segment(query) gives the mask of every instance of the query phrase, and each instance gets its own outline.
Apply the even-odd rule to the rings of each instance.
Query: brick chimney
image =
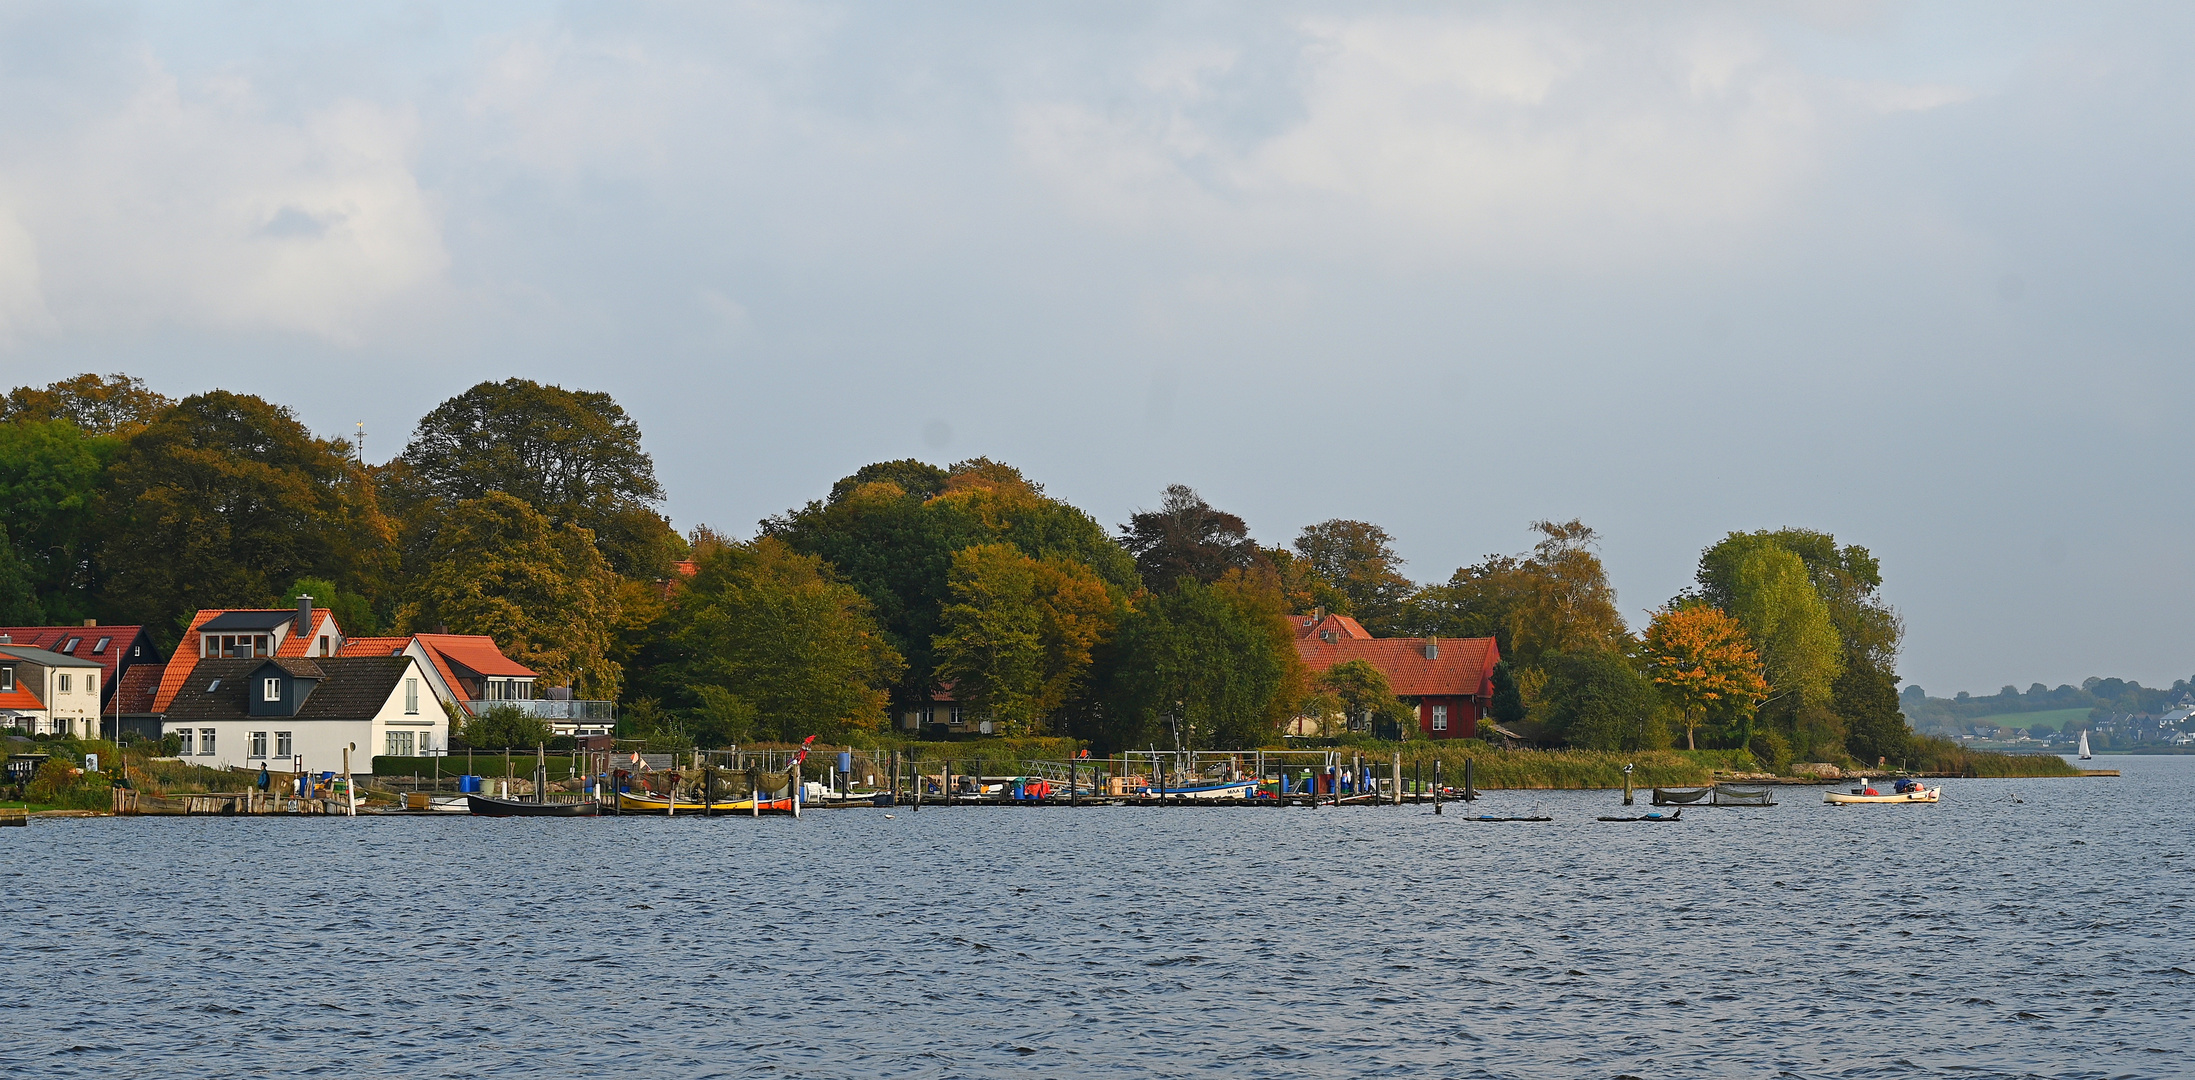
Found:
[[[313,604],[314,598],[309,594],[300,593],[297,597],[297,625],[292,632],[298,635],[310,635],[312,628],[312,621],[314,608]]]
[[[1426,659],[1437,659],[1439,655],[1439,640],[1437,636],[1427,638],[1423,646],[1423,654]]]

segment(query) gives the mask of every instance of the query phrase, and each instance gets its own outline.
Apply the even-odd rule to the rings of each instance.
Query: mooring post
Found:
[[[803,767],[797,757],[789,770],[789,793],[791,797],[792,815],[796,820],[801,816],[802,786],[801,780]]]
[[[1433,767],[1433,798],[1434,814],[1437,816],[1442,814],[1442,804],[1443,764],[1441,759],[1436,758]]]
[[[1402,757],[1401,753],[1398,749],[1393,752],[1392,767],[1393,799],[1391,805],[1401,805],[1402,799],[1401,769]]]
[[[1069,759],[1069,769],[1070,773],[1069,782],[1069,803],[1071,807],[1079,807],[1079,769],[1077,760],[1071,751]]]
[[[1463,800],[1467,802],[1473,801],[1478,797],[1475,789],[1474,774],[1474,759],[1467,757],[1465,764]]]
[[[1633,779],[1633,765],[1628,763],[1623,767],[1624,787],[1623,805],[1629,806],[1634,804]]]

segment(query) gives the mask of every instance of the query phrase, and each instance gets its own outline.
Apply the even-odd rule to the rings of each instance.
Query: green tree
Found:
[[[1511,664],[1505,660],[1497,663],[1492,676],[1492,695],[1488,709],[1488,715],[1494,722],[1512,728],[1525,720],[1528,714]]]
[[[1167,487],[1159,510],[1136,512],[1120,529],[1119,544],[1131,554],[1143,580],[1156,589],[1168,588],[1175,580],[1187,579],[1206,584],[1214,583],[1229,571],[1247,571],[1262,562],[1260,549],[1249,536],[1246,523],[1239,516],[1215,509],[1187,485],[1175,484]]]
[[[1295,550],[1323,580],[1330,582],[1349,599],[1348,611],[1371,632],[1379,636],[1390,636],[1407,631],[1406,609],[1416,586],[1399,571],[1405,562],[1393,548],[1393,539],[1382,527],[1361,521],[1332,519],[1304,528],[1293,544]]]
[[[104,571],[104,608],[127,621],[159,626],[176,625],[197,608],[263,605],[280,601],[276,590],[300,577],[317,575],[370,592],[388,571],[394,537],[369,478],[351,464],[347,442],[315,439],[287,410],[254,397],[215,390],[188,398],[160,415],[117,453],[97,515],[105,524],[98,562]]]
[[[954,555],[949,585],[954,599],[942,612],[942,631],[934,645],[940,660],[937,677],[953,685],[955,699],[967,703],[978,717],[999,722],[1007,735],[1033,732],[1067,705],[1086,680],[1095,646],[1111,631],[1116,617],[1115,604],[1104,583],[1087,566],[1066,560],[1029,558],[1012,544],[975,545]]]
[[[1699,579],[1706,599],[1739,620],[1759,650],[1773,700],[1780,699],[1786,710],[1827,704],[1833,684],[1844,667],[1844,647],[1825,603],[1815,588],[1802,559],[1768,537],[1733,535],[1704,554]]]
[[[1560,523],[1539,520],[1530,527],[1543,538],[1524,556],[1488,556],[1482,564],[1458,569],[1445,584],[1421,590],[1408,607],[1401,623],[1414,633],[1461,637],[1495,637],[1502,656],[1517,667],[1519,684],[1529,684],[1544,655],[1585,648],[1625,649],[1630,641],[1602,563],[1593,550],[1598,534],[1578,520]]]
[[[175,404],[173,400],[148,389],[142,380],[119,373],[103,378],[94,374],[84,374],[40,388],[17,387],[0,401],[0,422],[63,421],[92,436],[133,433],[150,423],[158,414]]]
[[[529,750],[546,745],[553,736],[552,725],[545,719],[531,714],[516,705],[500,705],[491,707],[478,716],[463,723],[456,736],[473,750]]]
[[[1668,733],[1654,685],[1624,657],[1606,648],[1586,648],[1552,654],[1546,658],[1547,683],[1542,693],[1542,711],[1545,727],[1573,746],[1600,750],[1653,749],[1667,746]]]
[[[588,530],[617,573],[644,578],[663,578],[684,547],[656,508],[664,498],[649,455],[642,449],[640,428],[608,394],[549,386],[513,377],[500,383],[486,381],[444,402],[421,419],[409,445],[388,472],[391,495],[415,537],[415,550],[431,544],[443,511],[459,503],[500,492],[528,503],[558,526],[572,524]]]
[[[835,738],[879,728],[885,721],[886,692],[905,663],[872,622],[869,603],[852,587],[832,579],[821,559],[797,552],[776,538],[764,537],[748,544],[713,546],[697,555],[697,572],[675,596],[666,674],[698,719],[696,737],[726,738],[748,729],[760,737],[794,739],[816,734]]]
[[[1378,731],[1381,726],[1394,725],[1407,737],[1417,731],[1415,710],[1397,698],[1385,673],[1367,661],[1356,659],[1337,663],[1312,679],[1311,684],[1316,694],[1329,696],[1338,710],[1353,721],[1364,723],[1369,730]]]
[[[41,625],[45,623],[44,610],[40,604],[32,579],[9,540],[5,526],[0,524],[0,625]]]
[[[71,622],[93,613],[93,555],[100,529],[99,506],[109,464],[124,442],[120,436],[92,436],[68,420],[24,418],[0,425],[0,526],[13,541],[23,576],[45,618]]]
[[[312,596],[315,606],[330,610],[345,633],[351,636],[369,636],[379,633],[381,622],[370,602],[359,592],[339,588],[332,579],[309,577],[297,579],[280,598],[294,601],[300,595]]]
[[[1227,748],[1257,746],[1272,738],[1305,689],[1304,676],[1276,584],[1236,572],[1209,586],[1184,576],[1163,592],[1146,595],[1123,621],[1112,648],[1105,711],[1095,734],[1110,746],[1130,746],[1180,737],[1185,746]]]
[[[528,504],[499,491],[452,506],[425,559],[426,570],[414,583],[400,620],[414,630],[490,635],[507,655],[538,672],[544,685],[575,684],[584,699],[616,699],[622,683],[622,667],[609,657],[609,633],[616,620],[618,580],[586,530],[574,524],[555,525]]]

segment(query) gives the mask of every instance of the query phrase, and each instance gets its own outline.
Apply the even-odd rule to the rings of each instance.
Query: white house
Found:
[[[261,657],[200,659],[166,708],[162,732],[180,737],[184,759],[207,766],[316,772],[342,770],[344,750],[349,747],[352,772],[369,773],[375,755],[409,756],[447,748],[449,722],[418,662],[408,655],[351,657]]]
[[[35,734],[60,734],[94,738],[100,734],[101,696],[100,678],[103,669],[99,663],[30,646],[0,645],[0,727],[20,728]]]

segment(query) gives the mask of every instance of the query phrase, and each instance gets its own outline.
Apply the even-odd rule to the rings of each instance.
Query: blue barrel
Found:
[[[840,751],[837,756],[837,768],[840,775],[845,776],[850,776],[852,772],[852,755],[850,751]]]
[[[471,775],[464,775],[459,777],[459,792],[471,794],[478,793],[482,790],[481,783],[482,777]]]

